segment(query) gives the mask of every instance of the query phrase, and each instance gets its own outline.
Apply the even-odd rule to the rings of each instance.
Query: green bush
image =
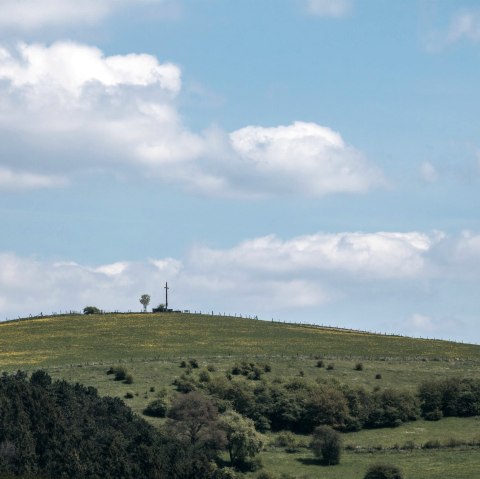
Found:
[[[318,360],[316,364],[316,367],[321,368],[322,368],[326,365],[325,364],[323,360]]]
[[[324,465],[339,465],[342,447],[342,439],[340,433],[328,426],[319,426],[314,430],[311,444],[311,448],[315,456],[320,459]]]
[[[363,479],[403,479],[404,477],[400,469],[394,465],[384,464],[376,464],[369,467]]]
[[[94,306],[87,306],[83,309],[83,313],[86,315],[95,314],[101,314],[102,312],[100,309]]]
[[[113,368],[114,380],[117,381],[124,381],[126,378],[128,373],[126,368],[122,366],[118,366]]]
[[[157,399],[149,403],[145,409],[143,410],[143,414],[147,416],[153,417],[157,417],[161,418],[166,417],[168,406],[165,399]]]
[[[190,358],[189,363],[192,369],[196,369],[199,368],[199,364],[197,359],[191,359]]]
[[[357,371],[363,371],[363,363],[360,362],[356,364],[354,369]]]

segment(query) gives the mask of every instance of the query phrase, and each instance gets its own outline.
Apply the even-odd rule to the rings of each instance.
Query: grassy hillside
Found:
[[[33,368],[105,361],[156,359],[191,356],[201,357],[266,355],[271,356],[309,356],[320,355],[324,357],[377,359],[394,358],[399,359],[480,360],[480,346],[441,341],[415,339],[393,336],[384,336],[357,332],[228,317],[174,313],[170,314],[117,314],[82,316],[59,316],[12,322],[0,324],[0,369]]]
[[[192,371],[192,376],[198,378],[201,371],[212,371],[211,376],[224,376],[236,362],[246,359],[271,364],[269,380],[302,376],[314,380],[332,378],[342,383],[361,386],[369,391],[386,388],[415,390],[419,383],[427,379],[454,376],[480,377],[480,346],[448,342],[369,334],[359,332],[218,316],[173,313],[169,314],[116,314],[85,316],[59,316],[0,323],[0,370],[13,371],[19,369],[47,369],[53,377],[96,387],[100,394],[121,397],[138,414],[165,389],[171,395],[175,394],[172,381],[186,370],[179,367],[181,360],[191,358],[198,359],[199,368]],[[369,464],[380,461],[397,464],[404,469],[407,479],[471,479],[480,467],[479,448],[468,443],[480,444],[480,421],[476,418],[447,418],[436,423],[421,421],[404,424],[400,428],[368,430],[345,434],[344,442],[348,447],[339,466],[324,468],[315,463],[307,447],[293,454],[275,446],[274,434],[268,433],[265,439],[266,447],[261,456],[265,469],[276,474],[287,473],[296,478],[315,479],[319,477],[361,479]],[[133,384],[125,384],[106,374],[108,367],[119,364],[125,366],[133,378]],[[421,446],[432,439],[446,445],[459,440],[459,446],[428,450]],[[406,443],[413,444],[413,449],[396,448]],[[318,358],[324,358],[325,367],[317,367]],[[162,419],[149,418],[155,425]],[[247,478],[256,478],[257,473],[250,473]],[[363,365],[360,371],[356,366],[360,361]],[[303,436],[304,443],[308,444],[309,438]]]

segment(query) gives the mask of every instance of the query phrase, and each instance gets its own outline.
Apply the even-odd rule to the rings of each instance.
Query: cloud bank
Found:
[[[370,328],[373,318],[357,319],[357,313],[366,305],[372,308],[383,307],[385,316],[389,314],[388,301],[394,300],[399,302],[404,321],[383,323],[383,329],[411,334],[442,334],[452,338],[463,311],[448,311],[439,299],[439,310],[417,310],[419,296],[427,298],[423,305],[432,305],[431,294],[446,295],[460,283],[465,290],[475,288],[480,278],[479,269],[471,266],[480,264],[480,235],[468,232],[452,238],[437,232],[429,234],[417,232],[388,232],[366,233],[354,232],[349,233],[307,235],[285,240],[270,236],[247,240],[229,249],[194,248],[182,258],[160,258],[137,262],[126,261],[94,266],[75,263],[23,258],[11,253],[0,254],[0,308],[5,316],[11,317],[65,310],[79,310],[91,304],[107,310],[141,310],[138,300],[143,293],[151,294],[153,306],[164,301],[162,286],[166,280],[172,287],[173,308],[250,314],[269,319],[270,315],[294,321],[306,317],[311,321],[324,317],[321,311],[339,311],[347,303],[349,314],[343,324]],[[465,303],[464,308],[479,309],[474,299],[472,304]],[[476,296],[467,293],[468,302]]]
[[[384,184],[383,174],[367,161],[359,151],[345,143],[340,134],[325,126],[297,121],[290,125],[273,127],[247,126],[231,133],[213,127],[197,134],[186,127],[178,110],[177,99],[181,92],[181,69],[176,65],[168,62],[162,63],[153,55],[137,54],[106,56],[97,48],[72,42],[57,42],[49,46],[38,44],[19,44],[16,49],[0,48],[0,93],[4,99],[0,107],[0,136],[2,140],[2,168],[13,171],[43,168],[54,177],[64,177],[92,169],[124,169],[128,174],[136,170],[147,176],[198,193],[221,196],[259,196],[289,194],[320,196],[333,193],[361,193]],[[9,139],[13,130],[17,141]]]
[[[166,4],[167,0],[48,0],[0,0],[0,28],[27,30],[34,30],[49,27],[84,24],[96,24],[115,11],[126,6],[133,5],[137,7],[142,4]]]

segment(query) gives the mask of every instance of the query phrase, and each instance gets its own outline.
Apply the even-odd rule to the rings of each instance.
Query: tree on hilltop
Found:
[[[145,313],[147,310],[147,308],[150,302],[150,295],[146,294],[143,294],[140,298],[139,300],[143,307]]]

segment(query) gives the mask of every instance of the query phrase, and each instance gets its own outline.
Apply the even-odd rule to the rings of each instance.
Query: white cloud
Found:
[[[200,270],[215,265],[219,270],[222,265],[228,269],[236,271],[245,269],[265,274],[282,274],[291,275],[315,272],[331,272],[362,277],[379,278],[396,278],[413,277],[424,274],[426,270],[425,255],[436,242],[436,238],[420,233],[396,233],[381,232],[377,233],[355,233],[321,234],[300,236],[284,242],[273,235],[246,241],[231,249],[225,251],[202,248],[195,251],[192,260]]]
[[[39,95],[57,90],[76,99],[80,97],[89,84],[93,86],[97,83],[106,88],[127,85],[144,87],[157,84],[164,90],[174,94],[179,92],[181,85],[179,68],[172,64],[160,64],[156,58],[150,55],[143,54],[137,55],[133,54],[105,57],[99,49],[70,42],[57,42],[49,47],[39,44],[19,44],[18,49],[18,55],[14,56],[7,49],[0,49],[0,79],[7,80],[12,88],[27,91],[32,95]]]
[[[346,15],[350,13],[353,8],[353,0],[305,0],[305,5],[306,11],[310,14],[318,16],[335,17],[341,17]]]
[[[453,43],[465,38],[471,41],[476,42],[480,41],[480,10],[466,10],[454,16],[450,24],[447,36],[447,40],[449,43]]]
[[[47,27],[62,26],[81,24],[95,24],[116,10],[125,6],[151,3],[155,4],[165,4],[167,0],[0,0],[0,28],[9,28],[25,30],[34,30]]]
[[[0,165],[0,190],[22,190],[44,188],[51,188],[64,187],[68,185],[68,180],[63,177],[54,175],[50,176],[46,175],[20,171],[14,171],[8,168],[5,168]]]
[[[61,176],[91,169],[115,170],[115,174],[131,167],[153,179],[177,184],[186,189],[208,195],[227,196],[256,196],[294,194],[320,196],[332,193],[359,193],[384,184],[382,173],[370,164],[358,150],[346,144],[339,133],[314,123],[295,122],[291,125],[268,128],[249,126],[228,134],[217,127],[199,133],[192,132],[185,126],[179,113],[176,99],[181,89],[181,71],[175,64],[160,63],[157,58],[145,54],[106,56],[97,48],[70,42],[58,42],[48,46],[37,44],[22,44],[14,51],[0,48],[0,93],[3,98],[0,108],[0,137],[4,136],[2,162],[4,168],[28,170],[42,168]],[[11,138],[10,131],[15,131],[16,144]]]
[[[384,183],[383,174],[365,160],[360,152],[345,144],[340,134],[328,128],[312,123],[296,122],[291,125],[268,128],[249,126],[233,132],[230,136],[233,148],[240,158],[239,166],[243,166],[243,174],[247,183],[252,184],[263,181],[275,193],[286,193],[302,191],[305,195],[318,196],[333,193],[344,192],[348,193],[365,192]]]

